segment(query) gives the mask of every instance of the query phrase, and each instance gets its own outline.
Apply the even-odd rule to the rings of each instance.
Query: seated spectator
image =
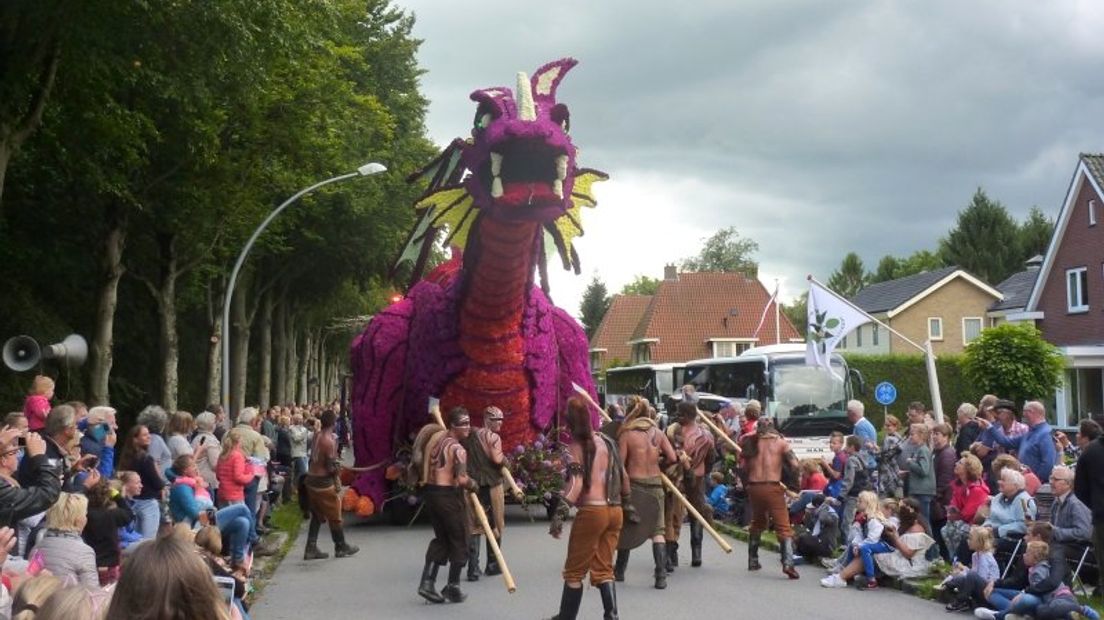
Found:
[[[80,585],[61,588],[55,591],[43,602],[35,616],[35,620],[101,620],[104,616],[111,595],[100,588],[92,589]]]
[[[210,524],[219,527],[221,537],[225,537],[231,549],[232,564],[236,567],[244,566],[251,542],[249,538],[251,519],[248,509],[242,504],[229,504],[215,511],[196,468],[194,456],[184,455],[180,456],[168,472],[173,481],[170,497],[170,511],[174,520],[192,526],[198,523],[205,525],[209,524],[208,509],[213,512],[214,522]],[[276,551],[272,546],[260,545],[254,551],[256,555],[270,555]]]
[[[789,506],[792,522],[799,523],[805,518],[805,511],[810,502],[818,495],[823,495],[828,482],[823,470],[822,461],[815,458],[802,459],[799,465],[800,478],[799,483],[801,490],[797,497]]]
[[[24,402],[23,414],[27,418],[29,431],[40,432],[44,429],[46,417],[52,407],[50,401],[54,398],[55,384],[54,380],[47,376],[39,375],[33,379],[31,390]]]
[[[955,598],[944,608],[950,612],[972,609],[984,601],[974,599],[972,590],[964,587],[973,577],[989,582],[1000,578],[1000,570],[993,553],[995,543],[990,529],[978,526],[972,526],[967,537],[968,548],[972,553],[968,570],[963,564],[956,562],[952,572],[942,583],[945,589],[955,594]]]
[[[195,535],[194,544],[199,548],[201,556],[214,576],[229,577],[235,579],[235,586],[233,602],[242,617],[248,620],[248,614],[243,602],[246,592],[247,577],[244,570],[234,568],[226,563],[222,556],[222,537],[218,528],[211,526],[203,526]]]
[[[63,588],[63,582],[57,577],[50,574],[41,574],[25,580],[15,590],[11,604],[11,620],[34,620],[39,609],[50,596]]]
[[[172,462],[181,455],[194,453],[189,439],[196,428],[195,420],[188,411],[175,411],[169,419],[166,431],[166,442]]]
[[[118,491],[121,504],[125,504],[134,515],[134,498],[142,492],[142,485],[140,476],[134,471],[118,471],[116,479],[112,481],[112,487]],[[137,527],[136,519],[132,519],[128,524],[118,529],[119,542],[121,550],[125,554],[135,545],[144,539]]]
[[[56,503],[47,511],[45,519],[47,529],[44,536],[35,546],[35,551],[41,553],[45,568],[62,580],[71,579],[76,583],[91,588],[99,587],[99,581],[95,551],[81,539],[81,534],[87,522],[88,499],[82,495],[63,492]]]
[[[832,588],[845,587],[850,579],[863,570],[869,567],[869,575],[873,576],[872,554],[888,552],[890,548],[881,538],[887,521],[881,511],[877,495],[870,491],[863,491],[857,496],[854,518],[850,525],[844,555],[835,563],[828,565],[833,574],[821,580],[821,586]]]
[[[141,618],[145,620],[227,620],[233,616],[228,612],[209,570],[191,544],[175,534],[157,538],[139,545],[126,561],[106,615],[107,618]]]
[[[980,460],[974,455],[967,452],[956,463],[954,469],[955,478],[951,484],[951,500],[946,511],[948,521],[942,529],[942,536],[952,556],[952,562],[959,561],[969,556],[966,540],[970,527],[975,524],[976,516],[979,508],[989,502],[989,490],[982,478],[982,466]]]
[[[713,485],[708,497],[709,503],[713,510],[715,516],[719,518],[728,518],[731,514],[731,505],[728,498],[729,486],[724,484],[724,474],[715,470],[710,475],[710,479]]]
[[[137,424],[127,433],[118,463],[120,468],[137,473],[141,481],[139,493],[131,498],[131,505],[135,514],[137,530],[144,539],[150,539],[157,535],[161,520],[160,503],[165,485],[162,475],[158,470],[156,460],[149,451],[153,436],[145,426]]]
[[[82,455],[93,455],[98,459],[96,468],[103,477],[110,477],[114,474],[115,454],[115,448],[117,437],[114,422],[116,410],[110,407],[99,406],[90,408],[86,421],[86,428],[80,440],[80,448]]]
[[[893,577],[904,578],[926,575],[929,571],[930,562],[927,558],[927,551],[935,542],[928,533],[928,526],[919,511],[919,505],[914,498],[907,498],[899,504],[899,513],[900,525],[894,530],[887,527],[885,538],[879,545],[869,547],[867,556],[854,560],[842,568],[837,578],[843,583],[861,573],[865,573],[866,580],[863,585],[864,589],[877,589],[876,573]],[[876,566],[872,568],[866,564],[868,556]],[[842,587],[833,583],[830,587]]]
[[[1006,468],[1011,468],[1023,474],[1024,478],[1024,488],[1030,495],[1034,496],[1041,485],[1041,482],[1037,475],[1024,467],[1013,455],[1006,454],[996,456],[992,463],[991,469],[992,479],[997,481],[998,488],[1001,472]]]
[[[990,512],[983,525],[992,529],[996,538],[998,556],[1003,557],[1011,554],[1027,530],[1027,520],[1034,520],[1036,511],[1034,499],[1024,489],[1024,475],[1012,468],[1004,468],[1000,473],[999,493],[992,498],[989,504]]]
[[[839,535],[839,515],[834,506],[836,500],[826,497],[822,494],[816,494],[805,510],[805,517],[803,522],[806,532],[798,537],[796,543],[797,553],[806,558],[806,562],[830,558],[835,555],[835,551],[838,545]]]
[[[82,531],[82,538],[94,550],[100,586],[106,586],[117,581],[121,562],[119,530],[129,525],[133,520],[133,513],[124,498],[120,494],[116,500],[116,494],[107,480],[102,480],[86,492],[88,503],[87,523]]]
[[[979,608],[975,611],[975,616],[984,620],[1003,620],[1007,615],[1029,616],[1047,619],[1068,617],[1074,611],[1091,620],[1099,620],[1099,614],[1089,606],[1080,604],[1068,586],[1060,580],[1049,579],[1055,568],[1051,564],[1049,557],[1049,547],[1046,542],[1032,541],[1027,544],[1027,548],[1023,556],[1023,561],[1027,569],[1027,587],[1021,592],[1010,592],[994,588],[987,602],[997,609]]]
[[[1063,464],[1052,469],[1049,481],[1055,497],[1051,510],[1049,522],[1053,525],[1053,533],[1051,541],[1052,554],[1056,557],[1067,559],[1079,560],[1085,548],[1092,544],[1092,512],[1073,492],[1074,472]]]

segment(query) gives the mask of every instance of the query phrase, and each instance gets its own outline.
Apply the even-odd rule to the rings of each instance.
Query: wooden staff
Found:
[[[726,553],[731,553],[733,549],[729,543],[712,527],[700,513],[678,489],[666,475],[661,472],[660,476],[663,483],[671,493],[673,493],[687,509],[690,514],[702,524],[704,528],[722,549]]]
[[[509,469],[505,464],[500,468],[506,485],[514,496],[516,500],[521,501],[523,498],[523,494],[516,482]]]
[[[478,498],[474,493],[468,492],[468,498],[473,510],[474,511],[485,534],[489,545],[502,571],[502,576],[506,587],[509,593],[516,592],[516,585],[490,525],[485,512]]]
[[[605,411],[590,395],[584,388],[573,382],[572,386],[575,392],[581,396],[598,411],[604,422],[608,422],[613,421]]]
[[[740,448],[730,436],[719,427],[702,411],[698,409],[698,415],[701,420],[705,422],[710,429],[720,438],[730,445],[735,451],[738,456],[742,451]]]

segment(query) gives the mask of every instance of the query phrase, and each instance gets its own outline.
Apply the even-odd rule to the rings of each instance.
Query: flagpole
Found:
[[[775,316],[776,340],[776,345],[781,343],[780,325],[779,296],[779,279],[775,278],[776,287],[774,296]]]
[[[861,313],[872,321],[883,327],[888,331],[897,336],[923,353],[928,352],[925,347],[913,341],[885,323],[874,317],[848,300],[837,294],[825,285],[817,280],[811,274],[806,277],[808,281],[815,283],[825,290],[832,292],[835,296],[853,309]]]

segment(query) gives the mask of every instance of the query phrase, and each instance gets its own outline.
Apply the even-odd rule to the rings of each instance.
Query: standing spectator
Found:
[[[8,429],[0,433],[0,502],[0,514],[9,515],[10,523],[0,523],[0,526],[16,528],[19,522],[44,512],[58,499],[60,491],[59,470],[48,462],[44,454],[46,447],[45,441],[36,433],[28,433],[26,440],[26,453],[23,461],[27,476],[23,479],[28,483],[24,489],[15,478],[15,472],[19,464],[16,458],[19,452],[19,448],[15,438],[16,429]],[[19,542],[25,542],[25,537]]]
[[[179,456],[195,454],[190,442],[190,438],[196,427],[195,420],[189,412],[183,411],[175,411],[169,420],[166,433],[167,437],[166,443],[173,463]]]
[[[954,448],[955,454],[960,454],[968,450],[970,446],[975,442],[982,431],[982,428],[977,419],[977,407],[969,403],[963,403],[957,408],[956,417],[957,437],[954,444]]]
[[[94,457],[90,455],[77,460],[72,458],[72,452],[79,440],[75,409],[68,405],[58,405],[51,410],[47,417],[44,429],[46,442],[45,456],[50,465],[59,469],[62,474],[62,489],[72,491],[79,487],[76,474],[85,470]],[[21,463],[19,469],[19,481],[27,487],[34,482],[27,466]],[[93,471],[96,479],[87,484],[94,484],[99,478],[99,471]],[[87,478],[81,482],[89,482]]]
[[[744,420],[741,424],[740,429],[740,440],[755,434],[757,429],[758,420],[761,414],[761,404],[758,400],[752,399],[745,404],[744,413]],[[842,466],[840,470],[842,473]]]
[[[877,441],[877,432],[874,426],[869,420],[864,417],[864,406],[862,402],[858,400],[852,400],[847,403],[847,418],[853,425],[853,434],[862,440],[862,444],[861,449],[868,453],[872,453],[876,451],[878,446]],[[872,461],[867,464],[873,465]]]
[[[116,412],[114,408],[103,406],[98,406],[90,409],[86,419],[86,429],[80,440],[80,447],[82,455],[93,455],[97,457],[98,461],[96,468],[103,477],[110,477],[114,474],[115,448],[117,437],[114,422]]]
[[[254,539],[256,535],[260,510],[260,494],[267,489],[267,464],[270,458],[270,449],[272,445],[265,436],[258,432],[262,425],[262,419],[257,409],[253,407],[245,407],[239,415],[236,429],[240,431],[240,444],[241,450],[252,469],[254,478],[245,488],[245,502],[252,512],[254,521]]]
[[[912,452],[907,460],[904,470],[907,482],[908,496],[916,500],[925,523],[930,523],[931,505],[936,492],[936,482],[931,448],[929,447],[930,431],[928,426],[922,423],[913,423],[910,428],[909,443],[912,447]]]
[[[1078,459],[1083,449],[1092,441],[1100,437],[1104,432],[1099,424],[1091,419],[1087,418],[1080,421],[1076,439],[1076,443],[1070,441],[1066,434],[1060,431],[1055,431],[1055,437],[1064,455],[1074,460]]]
[[[860,451],[862,447],[863,440],[854,434],[846,438],[846,446],[847,458],[839,496],[840,500],[844,502],[842,521],[850,524],[855,515],[860,494],[872,490],[872,477],[869,469]]]
[[[192,441],[192,449],[196,459],[196,466],[202,478],[206,481],[214,499],[217,503],[218,478],[215,470],[217,466],[221,450],[221,444],[214,433],[216,426],[216,415],[208,411],[196,417],[197,432]]]
[[[969,555],[966,540],[967,534],[974,523],[979,508],[989,502],[989,490],[983,479],[983,470],[980,460],[972,453],[965,453],[954,466],[955,479],[951,485],[951,499],[946,511],[947,515],[947,524],[942,528],[941,535],[952,556],[952,561],[959,561]]]
[[[879,451],[879,455],[876,459],[878,464],[878,482],[880,495],[884,497],[899,497],[899,493],[902,487],[898,464],[898,457],[893,455],[901,445],[902,440],[900,434],[901,423],[897,417],[891,414],[886,414],[884,424],[884,437]]]
[[[1046,422],[1046,413],[1044,405],[1037,401],[1030,401],[1024,405],[1023,414],[1029,428],[1027,433],[1011,437],[1006,434],[1002,426],[994,425],[993,441],[1009,450],[1017,450],[1019,461],[1037,475],[1040,480],[1048,479],[1056,461],[1056,452],[1050,425]]]
[[[23,412],[28,422],[28,428],[35,432],[41,432],[45,425],[45,419],[51,408],[50,402],[54,397],[55,385],[54,380],[47,376],[39,375],[34,378],[30,392],[24,403]]]
[[[117,472],[117,485],[121,499],[120,504],[125,504],[135,515],[135,498],[142,493],[141,477],[136,472],[122,470]],[[125,554],[128,549],[144,540],[137,528],[136,520],[132,519],[130,523],[118,529],[120,546]]]
[[[292,474],[291,487],[297,491],[300,477],[306,473],[308,465],[307,453],[311,432],[303,424],[302,414],[297,413],[292,416],[292,424],[289,430],[289,437],[291,442]]]
[[[211,432],[214,434],[217,439],[221,442],[229,428],[227,421],[225,412],[222,406],[216,403],[208,405],[205,412],[210,413],[215,417],[215,425]]]
[[[94,551],[99,583],[100,586],[106,586],[118,580],[121,561],[119,530],[132,522],[133,514],[123,496],[113,498],[113,491],[107,480],[102,480],[85,492],[88,499],[87,522],[83,529],[82,538]]]
[[[1008,453],[1007,449],[996,440],[996,431],[998,427],[1002,429],[1004,435],[1009,438],[1021,436],[1029,431],[1028,426],[1018,421],[1016,417],[1016,408],[1014,402],[1007,400],[997,400],[988,411],[995,417],[995,421],[990,421],[984,418],[977,419],[983,429],[977,440],[970,448],[981,460],[986,471],[991,471],[992,462],[1000,454]],[[990,488],[995,487],[998,479],[990,477]]]
[[[164,471],[170,467],[172,462],[171,453],[162,435],[165,429],[168,418],[166,411],[159,406],[151,405],[142,410],[137,417],[137,424],[146,427],[150,435],[149,442],[146,447],[146,451],[153,458],[155,469],[159,476],[164,477]]]
[[[941,530],[947,522],[946,507],[951,503],[952,489],[952,483],[955,478],[954,472],[956,460],[954,449],[950,446],[951,428],[947,423],[935,425],[931,432],[931,442],[936,488],[936,492],[931,507],[931,524],[933,536],[939,546],[940,552],[945,561],[950,561],[952,552],[946,545],[942,537]]]
[[[1104,470],[1104,438],[1097,438],[1083,448],[1075,469],[1074,493],[1079,500],[1091,509],[1093,530],[1093,544],[1098,561],[1104,554],[1104,478],[1101,474]],[[1104,592],[1104,570],[1099,571],[1097,594]]]
[[[145,539],[153,538],[157,533],[160,522],[160,503],[166,484],[161,473],[157,472],[157,465],[149,450],[152,440],[152,435],[148,428],[139,424],[132,427],[125,438],[119,464],[120,468],[136,472],[141,480],[141,491],[132,499],[139,534]]]
[[[55,576],[50,574],[41,574],[25,581],[14,591],[11,606],[12,620],[34,620],[38,610],[51,595],[63,588],[63,582]]]
[[[914,401],[909,404],[906,414],[909,426],[913,424],[923,424],[929,427],[929,429],[935,425],[935,421],[931,414],[927,411],[926,406],[922,401]]]
[[[824,459],[825,463],[824,471],[829,481],[825,489],[825,494],[830,497],[838,498],[848,457],[848,453],[844,449],[845,436],[840,431],[833,431],[829,437],[829,450],[832,454],[831,458],[825,455]]]
[[[268,445],[275,446],[277,439],[277,431],[278,407],[270,407],[262,417],[260,429],[258,429],[261,434],[268,439]]]
[[[45,535],[35,546],[35,550],[41,553],[44,561],[44,567],[61,580],[72,579],[77,583],[90,588],[98,588],[99,582],[95,551],[81,539],[81,534],[87,522],[88,499],[82,495],[62,492],[56,503],[47,511],[45,519],[47,528]]]

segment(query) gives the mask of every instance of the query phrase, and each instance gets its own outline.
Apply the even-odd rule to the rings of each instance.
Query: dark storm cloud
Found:
[[[439,143],[469,130],[473,109],[466,95],[478,86],[512,85],[514,73],[569,54],[582,62],[561,88],[561,99],[571,105],[576,142],[582,147],[582,164],[618,172],[694,180],[717,189],[708,201],[687,194],[679,204],[663,205],[705,232],[730,225],[760,241],[763,269],[788,275],[791,296],[805,272],[826,277],[847,251],[856,250],[872,268],[881,255],[933,248],[979,185],[1021,219],[1034,204],[1055,216],[1080,151],[1102,150],[1100,119],[1104,106],[1104,40],[1098,36],[1104,12],[1093,3],[977,2],[715,2],[648,3],[617,1],[556,3],[404,2],[418,14],[417,36],[426,39],[420,59],[427,70],[422,86],[433,102],[428,126]],[[662,220],[658,205],[646,213]]]

